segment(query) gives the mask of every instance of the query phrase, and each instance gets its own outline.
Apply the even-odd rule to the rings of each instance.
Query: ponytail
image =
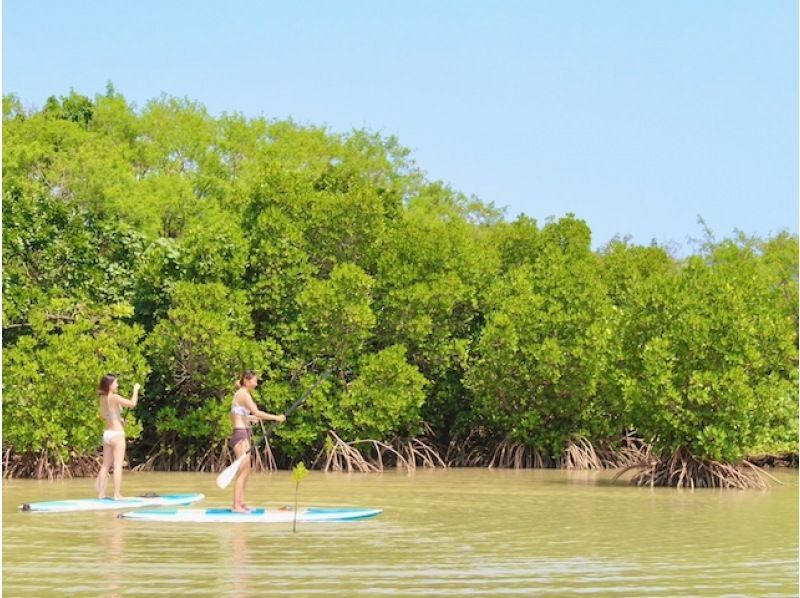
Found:
[[[235,383],[236,390],[240,389],[244,385],[246,381],[252,378],[257,376],[256,372],[252,370],[246,370]]]

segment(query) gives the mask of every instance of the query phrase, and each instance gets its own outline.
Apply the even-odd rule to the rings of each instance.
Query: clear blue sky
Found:
[[[539,220],[572,212],[590,224],[596,248],[616,234],[631,235],[636,243],[675,242],[687,249],[687,238],[700,236],[699,213],[720,237],[737,229],[760,235],[798,228],[798,9],[795,0],[545,1],[349,1],[285,2],[231,1],[51,1],[5,0],[3,7],[3,93],[16,93],[27,106],[41,106],[49,94],[64,95],[72,88],[89,96],[103,91],[107,80],[138,106],[163,92],[203,102],[214,115],[227,110],[325,125],[339,132],[362,126],[399,137],[431,179],[442,179],[461,191],[506,207],[509,219],[523,212]]]

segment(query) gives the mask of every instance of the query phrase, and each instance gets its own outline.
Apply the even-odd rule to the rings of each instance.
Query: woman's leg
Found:
[[[239,470],[234,486],[233,510],[239,512],[245,512],[244,503],[244,496],[246,483],[250,470],[250,458],[245,458]],[[249,451],[250,447],[250,443],[246,440],[241,440],[234,448],[234,452],[237,458]]]
[[[106,489],[109,469],[110,469],[113,462],[113,455],[112,446],[104,441],[103,443],[103,460],[101,468],[96,481],[96,487],[98,494],[98,498],[102,499],[106,498]]]
[[[240,497],[241,501],[240,506],[244,509],[249,511],[245,499],[245,494],[246,490],[247,482],[249,478],[249,474],[251,469],[251,462],[249,458],[246,461],[246,470],[242,476],[242,487]]]
[[[114,487],[114,499],[119,500],[123,498],[121,494],[121,489],[123,462],[125,454],[126,443],[124,434],[118,434],[113,440],[113,449],[114,457],[113,461],[114,465],[113,475]]]

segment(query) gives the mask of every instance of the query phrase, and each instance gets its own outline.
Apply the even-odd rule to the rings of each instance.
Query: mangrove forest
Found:
[[[398,139],[366,130],[337,133],[322,126],[232,114],[211,115],[200,102],[164,96],[135,107],[111,86],[93,99],[76,93],[48,99],[42,108],[25,108],[13,94],[3,98],[3,476],[56,477],[96,474],[103,423],[98,414],[97,383],[106,372],[119,375],[120,393],[128,397],[135,381],[144,385],[137,407],[125,415],[130,468],[218,472],[231,462],[229,413],[234,384],[244,370],[258,371],[257,404],[277,414],[331,372],[258,452],[258,467],[289,468],[301,461],[320,469],[369,472],[389,467],[557,467],[630,471],[632,483],[692,487],[744,487],[768,483],[760,464],[774,460],[796,464],[798,439],[798,238],[785,231],[763,238],[736,231],[720,239],[699,220],[698,239],[687,252],[618,237],[593,250],[591,230],[576,214],[538,221],[524,215],[509,220],[502,209],[429,178]]]

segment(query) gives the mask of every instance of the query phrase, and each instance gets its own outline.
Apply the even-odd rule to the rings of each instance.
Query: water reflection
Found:
[[[109,518],[109,513],[94,513],[96,520],[96,528],[99,534],[102,553],[100,556],[101,568],[105,586],[102,594],[103,598],[121,598],[124,587],[125,539],[125,528],[126,522],[116,516]]]
[[[247,598],[252,595],[251,590],[252,585],[250,563],[250,556],[248,546],[248,531],[244,525],[233,525],[229,528],[232,537],[230,538],[232,547],[231,553],[233,561],[230,568],[232,575],[232,579],[233,595],[238,597]]]
[[[575,485],[596,485],[600,471],[569,470],[564,470],[564,480],[566,484]]]

